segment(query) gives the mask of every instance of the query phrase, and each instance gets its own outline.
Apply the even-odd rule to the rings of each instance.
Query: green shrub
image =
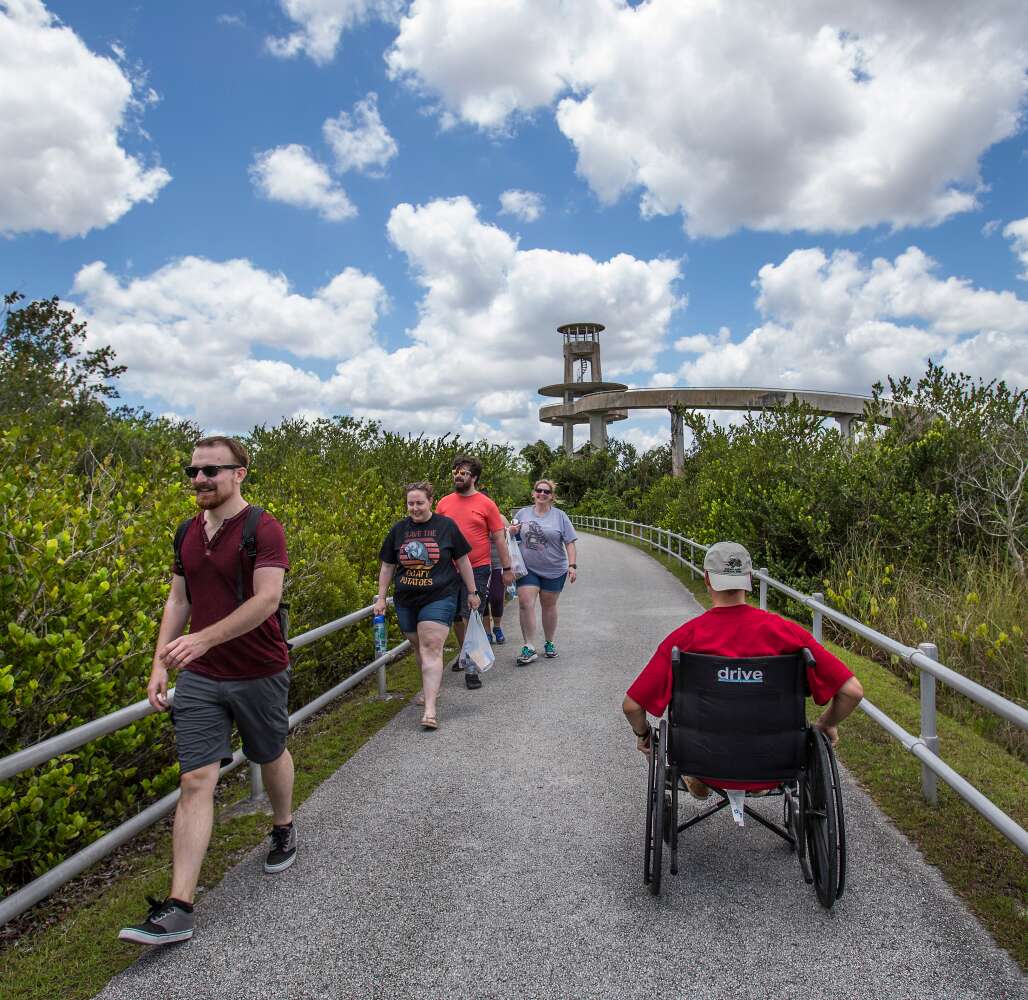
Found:
[[[64,408],[52,403],[49,412],[3,413],[0,445],[0,757],[144,698],[160,614],[168,590],[174,528],[196,509],[180,470],[199,431],[134,412],[84,404],[69,429]],[[256,429],[247,440],[253,461],[243,494],[278,517],[285,527],[291,566],[287,581],[294,635],[367,605],[376,593],[379,545],[393,522],[405,513],[402,484],[413,479],[433,478],[439,494],[448,492],[453,456],[467,450],[482,459],[494,498],[508,505],[527,490],[523,469],[509,447],[387,434],[375,423],[339,418]],[[0,891],[6,893],[58,863],[177,785],[177,771],[168,716],[154,715],[0,785]],[[290,708],[304,704],[372,659],[371,628],[349,628],[297,653]]]

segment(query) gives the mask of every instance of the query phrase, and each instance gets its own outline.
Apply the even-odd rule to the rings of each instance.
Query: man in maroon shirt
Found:
[[[198,440],[185,474],[191,479],[199,512],[185,531],[160,626],[147,693],[149,701],[159,712],[168,709],[168,670],[178,669],[173,712],[180,771],[180,797],[174,820],[172,885],[165,901],[148,899],[151,908],[144,923],[120,930],[119,938],[153,946],[185,940],[193,935],[193,897],[212,829],[214,792],[221,766],[232,758],[230,739],[233,722],[239,730],[247,759],[259,764],[273,810],[272,848],[264,864],[267,872],[281,872],[295,861],[296,838],[292,823],[293,761],[287,749],[289,668],[288,650],[277,617],[288,562],[282,525],[265,512],[256,523],[256,555],[252,560],[242,544],[249,505],[239,492],[250,462],[244,446],[235,439],[217,436]],[[242,580],[244,600],[240,604],[237,587]]]
[[[838,745],[838,724],[850,714],[864,696],[861,684],[844,663],[823,647],[802,627],[775,614],[748,606],[745,594],[752,589],[752,565],[748,551],[738,543],[720,542],[710,547],[704,559],[704,579],[712,604],[711,610],[685,623],[666,637],[628,690],[623,702],[624,712],[636,736],[639,751],[650,753],[650,732],[646,714],[661,717],[670,701],[672,690],[672,650],[729,657],[788,655],[808,647],[816,662],[807,672],[808,687],[816,704],[829,704],[814,725]],[[720,788],[754,790],[774,787],[779,783],[717,779]],[[698,777],[683,778],[692,796],[706,799],[710,788]]]

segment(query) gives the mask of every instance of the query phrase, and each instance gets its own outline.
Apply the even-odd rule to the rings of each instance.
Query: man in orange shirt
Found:
[[[504,585],[509,586],[514,580],[504,523],[495,502],[476,488],[482,472],[481,462],[473,456],[457,455],[453,463],[454,492],[440,499],[435,511],[454,520],[467,541],[471,545],[470,560],[474,575],[476,589],[483,606],[488,598],[488,587],[491,570],[490,538],[494,542],[500,557]],[[454,629],[459,643],[463,645],[468,615],[468,592],[461,583]],[[481,688],[482,682],[477,670],[468,670],[464,679],[468,689]],[[458,658],[451,667],[455,670],[462,669]]]

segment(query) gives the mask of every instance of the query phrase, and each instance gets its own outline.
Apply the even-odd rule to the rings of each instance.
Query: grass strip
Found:
[[[119,928],[139,921],[145,913],[144,895],[166,896],[171,876],[171,817],[146,834],[142,834],[118,853],[113,878],[97,890],[85,890],[73,883],[39,907],[49,908],[60,921],[36,931],[29,931],[0,951],[0,996],[7,1000],[78,1000],[96,995],[112,977],[135,961],[141,947],[116,939]],[[388,669],[389,701],[378,701],[376,676],[342,697],[334,706],[306,721],[291,734],[289,744],[296,766],[294,804],[298,806],[408,703],[421,686],[421,674],[410,655]],[[215,886],[230,868],[266,837],[271,823],[269,814],[225,815],[248,794],[246,769],[240,769],[220,784],[218,799],[219,814],[203,868],[197,897],[202,906],[202,894]]]
[[[1021,851],[939,779],[937,807],[925,802],[920,792],[921,763],[859,709],[843,724],[838,756],[891,821],[916,844],[927,861],[935,866],[999,944],[1028,972],[1028,871]],[[965,725],[939,713],[937,722],[941,757],[1023,827],[1028,821],[1028,804],[1023,790],[1028,786],[1028,769],[1015,757]],[[885,667],[826,640],[824,645],[843,660],[860,679],[868,699],[910,733],[920,731],[920,707],[916,691]],[[645,542],[596,531],[644,551],[679,578],[704,608],[711,606],[703,581],[673,558],[650,548]],[[809,630],[810,621],[797,622]],[[653,646],[663,637],[653,636]]]

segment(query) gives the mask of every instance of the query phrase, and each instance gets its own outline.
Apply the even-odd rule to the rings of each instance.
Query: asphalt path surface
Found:
[[[446,672],[438,732],[421,732],[419,708],[407,707],[297,810],[298,860],[291,869],[273,877],[262,872],[264,849],[256,850],[199,901],[194,940],[146,952],[99,995],[104,998],[548,998],[930,998],[1019,998],[1026,995],[1024,977],[917,852],[845,774],[850,871],[845,894],[830,914],[821,908],[784,843],[751,821],[738,830],[725,811],[681,836],[679,876],[664,875],[664,894],[654,899],[642,881],[646,768],[619,708],[623,692],[662,637],[701,609],[675,578],[643,553],[611,540],[585,535],[579,544],[580,578],[560,599],[559,659],[514,667],[519,632],[515,608],[507,608],[508,641],[479,691],[466,691],[461,674]],[[778,814],[778,799],[758,807]]]

